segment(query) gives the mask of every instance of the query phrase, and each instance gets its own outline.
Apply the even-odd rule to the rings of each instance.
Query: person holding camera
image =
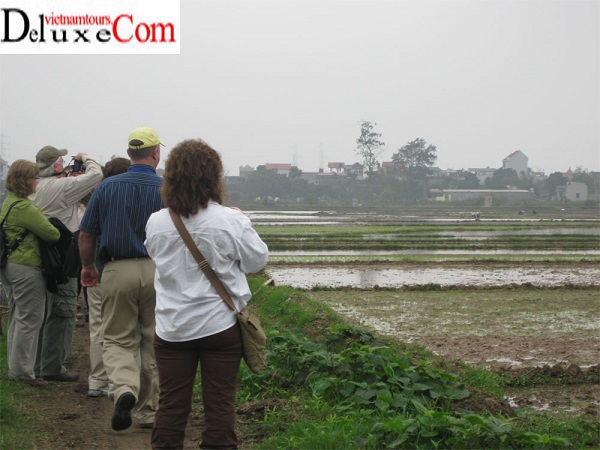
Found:
[[[42,211],[47,218],[57,218],[73,233],[79,229],[78,202],[90,192],[102,179],[102,168],[95,160],[85,153],[79,153],[73,157],[74,161],[85,165],[85,171],[78,176],[65,176],[64,157],[69,151],[48,145],[39,150],[36,156],[40,179],[36,192],[29,197]],[[70,353],[76,321],[78,284],[76,276],[64,284],[58,285],[58,293],[47,292],[45,320],[40,335],[35,370],[37,375],[49,381],[76,381],[80,375],[68,372],[64,365],[66,359]]]

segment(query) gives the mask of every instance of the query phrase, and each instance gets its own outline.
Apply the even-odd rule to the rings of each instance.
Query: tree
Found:
[[[385,143],[380,140],[382,133],[378,133],[373,130],[375,123],[364,121],[361,126],[361,133],[357,141],[357,147],[356,152],[360,157],[361,155],[364,166],[364,173],[366,172],[370,179],[373,174],[377,172],[379,168],[379,163],[377,159],[384,149]]]
[[[437,149],[435,145],[427,145],[426,141],[421,138],[417,138],[401,147],[397,152],[392,155],[392,160],[401,164],[405,167],[405,171],[410,178],[423,178],[430,173],[430,169],[434,164],[437,159]]]
[[[600,190],[600,178],[597,174],[595,175],[581,167],[577,167],[573,175],[572,181],[576,182],[580,182],[586,184],[588,188],[588,195],[593,195],[597,194]]]
[[[289,171],[288,177],[291,179],[299,179],[302,175],[302,170],[295,166],[292,166]]]
[[[491,178],[486,179],[485,183],[486,187],[493,189],[507,189],[511,187],[518,186],[520,182],[520,178],[517,173],[514,169],[506,168],[507,169],[502,168],[495,171],[494,172]]]

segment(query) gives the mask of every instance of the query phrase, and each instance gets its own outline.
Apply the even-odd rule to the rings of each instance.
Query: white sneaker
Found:
[[[91,397],[99,397],[108,396],[108,394],[111,388],[112,388],[112,384],[108,384],[108,385],[102,388],[94,389],[89,389],[88,392],[88,396]]]

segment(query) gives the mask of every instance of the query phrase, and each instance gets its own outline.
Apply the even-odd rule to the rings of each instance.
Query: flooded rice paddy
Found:
[[[247,213],[255,224],[261,227],[268,243],[272,245],[268,272],[276,282],[302,289],[310,289],[321,286],[367,289],[378,287],[388,288],[434,284],[442,286],[497,286],[512,285],[559,286],[563,285],[600,286],[600,217],[569,217],[561,210],[542,216],[508,218],[504,215],[487,212],[487,222],[470,218],[472,213],[448,211],[436,214],[431,210],[421,214],[389,214],[325,211],[314,211],[256,212]],[[428,264],[428,256],[431,260],[444,255],[459,257],[464,264]],[[556,257],[557,264],[532,264],[527,257]],[[508,258],[500,265],[482,261],[490,257]],[[419,257],[421,261],[407,264],[409,257]],[[570,258],[568,263],[561,263],[561,258]],[[506,263],[510,258],[514,261],[512,265]]]
[[[378,287],[387,288],[435,284],[441,286],[474,286],[483,287],[513,285],[530,285],[543,287],[568,285],[585,286],[600,286],[600,267],[512,267],[504,268],[474,267],[470,268],[428,267],[424,263],[423,267],[405,267],[383,268],[359,267],[312,267],[290,266],[272,267],[268,269],[269,275],[278,283],[301,289],[310,289],[321,286],[336,288],[357,288],[366,289]]]
[[[480,220],[474,220],[468,212],[429,210],[393,214],[317,212],[251,213],[251,219],[271,249],[267,272],[276,283],[306,290],[305,295],[328,306],[351,322],[405,342],[421,345],[441,357],[458,360],[525,379],[540,376],[565,380],[558,386],[543,384],[525,388],[506,388],[506,399],[513,407],[574,414],[600,415],[600,227],[599,210],[571,214],[561,208],[525,217],[500,212],[482,211]]]

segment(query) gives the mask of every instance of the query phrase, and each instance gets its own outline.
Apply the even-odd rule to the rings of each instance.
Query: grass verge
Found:
[[[464,365],[449,364],[419,347],[375,336],[369,332],[345,323],[323,304],[308,300],[303,293],[287,287],[274,287],[262,285],[267,279],[258,277],[251,280],[254,296],[252,307],[261,317],[270,337],[268,350],[270,370],[256,376],[243,369],[241,374],[240,400],[260,398],[278,406],[267,408],[258,426],[264,439],[251,447],[260,449],[439,448],[592,448],[600,444],[595,424],[579,418],[548,416],[523,410],[519,414],[496,407],[502,395],[504,379],[490,372]]]
[[[30,433],[22,433],[23,428],[29,429],[28,423],[36,420],[36,416],[35,409],[30,407],[31,405],[22,399],[27,398],[31,391],[35,389],[25,384],[8,378],[7,349],[6,335],[0,336],[0,449],[5,450],[9,450],[23,448],[33,448],[34,436]]]

